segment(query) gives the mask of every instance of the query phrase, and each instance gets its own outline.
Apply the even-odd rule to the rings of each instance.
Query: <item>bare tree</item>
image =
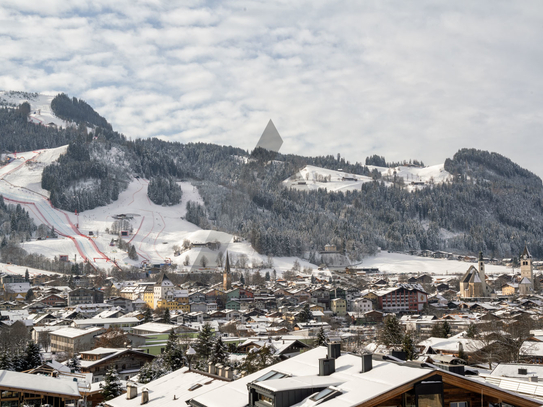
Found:
[[[200,265],[205,268],[207,266],[208,262],[208,260],[206,256],[205,255],[201,257],[200,261]]]

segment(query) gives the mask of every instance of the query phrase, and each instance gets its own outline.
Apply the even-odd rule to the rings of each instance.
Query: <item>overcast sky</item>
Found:
[[[498,152],[543,177],[542,147],[543,69],[543,1],[421,1],[350,1],[226,1],[42,0],[38,1],[2,0],[0,4],[0,89],[66,93],[86,100],[119,131],[132,138],[154,136],[183,142],[202,141],[253,149],[271,117],[284,140],[282,152],[309,155],[339,154],[351,161],[362,161],[370,154],[384,155],[388,161],[415,158],[430,164],[438,164],[461,148],[472,147]]]

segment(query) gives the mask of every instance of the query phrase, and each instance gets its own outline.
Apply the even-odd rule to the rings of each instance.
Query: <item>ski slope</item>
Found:
[[[216,268],[219,254],[228,252],[233,266],[238,258],[244,258],[248,265],[265,262],[266,258],[255,252],[247,241],[234,241],[233,235],[213,230],[203,230],[184,219],[187,201],[203,203],[196,188],[188,182],[179,183],[183,191],[182,203],[172,206],[160,206],[151,202],[147,195],[148,180],[134,178],[116,202],[77,214],[53,208],[48,198],[49,192],[41,188],[41,176],[44,168],[66,152],[67,146],[57,148],[18,153],[10,163],[0,168],[0,193],[8,204],[20,204],[29,212],[37,225],[44,224],[54,228],[59,238],[24,242],[23,247],[27,252],[41,254],[47,257],[66,256],[72,261],[88,261],[96,267],[108,269],[119,266],[139,266],[144,262],[151,264],[173,263],[178,265],[179,270],[195,271],[202,268],[202,258],[206,259],[207,269]],[[106,232],[120,215],[125,215],[130,224],[128,236],[122,238],[136,248],[139,260],[129,260],[128,253],[109,243],[119,237]],[[273,268],[280,274],[291,267],[296,259],[304,267],[316,267],[306,261],[290,257],[286,258],[274,258]],[[174,256],[175,246],[182,247],[185,238],[197,246],[184,251],[178,256]],[[197,244],[217,242],[219,246],[213,249]]]
[[[301,169],[297,174],[282,182],[288,187],[300,190],[316,190],[320,188],[326,189],[331,192],[350,191],[361,189],[362,184],[373,181],[372,177],[348,173],[341,170],[332,170],[309,165]],[[391,182],[385,180],[394,178],[394,171],[397,178],[403,178],[405,184],[408,190],[412,190],[425,187],[433,183],[440,183],[444,182],[451,177],[450,173],[444,170],[444,164],[439,164],[434,166],[424,167],[419,167],[401,166],[393,168],[372,166],[367,166],[371,171],[376,170],[381,174],[387,185],[391,185]]]
[[[47,196],[41,191],[36,191],[38,187],[35,182],[31,183],[34,188],[28,188],[29,183],[28,174],[32,172],[29,168],[36,162],[44,163],[39,160],[41,154],[45,154],[48,159],[56,156],[61,150],[54,152],[41,150],[21,153],[8,164],[0,168],[0,193],[7,203],[19,204],[25,207],[33,216],[38,223],[42,223],[54,228],[57,234],[70,240],[82,260],[96,264],[111,261],[108,257],[102,253],[93,240],[83,235],[79,232],[66,212],[53,208]],[[39,170],[34,172],[42,173]]]

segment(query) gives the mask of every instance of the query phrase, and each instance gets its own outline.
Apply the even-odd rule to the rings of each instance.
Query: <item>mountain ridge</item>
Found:
[[[110,202],[116,196],[112,189],[106,198],[88,200],[98,196],[96,192],[117,188],[121,193],[125,182],[136,175],[150,180],[155,177],[171,177],[192,180],[203,198],[204,206],[192,205],[186,217],[202,228],[213,228],[246,237],[259,253],[283,256],[301,256],[315,262],[326,244],[333,244],[353,261],[358,261],[365,255],[375,253],[378,248],[402,251],[428,249],[475,253],[481,251],[488,255],[500,257],[517,255],[527,242],[535,255],[543,256],[543,237],[542,184],[540,178],[501,155],[473,149],[462,149],[444,163],[443,168],[452,176],[423,188],[406,188],[407,182],[392,172],[387,179],[373,167],[358,163],[353,164],[337,156],[307,157],[278,153],[273,162],[238,148],[202,143],[174,143],[156,139],[130,140],[109,128],[101,127],[89,122],[80,123],[76,130],[57,129],[70,144],[71,162],[78,162],[76,154],[82,154],[90,165],[100,164],[107,170],[93,175],[97,181],[95,191],[73,193],[74,182],[45,184],[50,191],[53,204],[67,210],[85,210]],[[299,191],[282,184],[308,165],[372,178],[356,189],[336,192],[321,188]],[[66,180],[74,177],[69,157],[55,165],[53,178]],[[114,166],[106,161],[107,153],[113,148],[123,154],[123,164]],[[74,119],[68,113],[60,114],[67,120]],[[114,183],[108,180],[115,171]],[[36,143],[35,135],[28,140]]]

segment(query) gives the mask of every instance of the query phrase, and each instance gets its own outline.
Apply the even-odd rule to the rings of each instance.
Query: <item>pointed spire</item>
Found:
[[[521,253],[521,257],[524,257],[525,254],[527,258],[532,258],[532,257],[526,245],[525,247],[522,254]]]
[[[225,273],[230,274],[230,269],[229,256],[227,251],[226,253],[225,270],[224,269]]]

